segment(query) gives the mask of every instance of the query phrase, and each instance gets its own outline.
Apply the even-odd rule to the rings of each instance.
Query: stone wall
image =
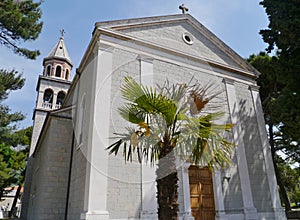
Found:
[[[49,128],[34,155],[35,161],[33,171],[33,176],[31,188],[30,201],[27,217],[27,219],[35,220],[48,219],[63,219],[65,214],[66,206],[66,200],[68,185],[68,175],[70,160],[70,154],[72,139],[72,125],[71,120],[54,117],[51,119]]]
[[[220,63],[233,65],[238,67],[238,64],[231,59],[222,51],[215,45],[205,36],[193,27],[188,24],[184,22],[176,22],[172,23],[166,24],[161,24],[149,26],[133,28],[128,29],[122,31],[132,36],[152,42],[159,45],[186,53],[191,54],[195,56],[216,61]],[[191,33],[193,37],[193,44],[191,45],[186,44],[183,40],[183,34],[187,32]]]
[[[109,212],[109,216],[116,219],[123,218],[138,218],[141,211],[141,166],[134,156],[132,162],[125,162],[122,152],[121,148],[117,156],[111,154],[108,159],[108,185],[107,208]],[[110,138],[113,137],[115,132],[121,133],[125,131],[125,128],[128,124],[120,116],[117,111],[117,108],[121,106],[123,102],[120,92],[120,87],[124,82],[124,76],[132,76],[135,80],[140,81],[140,62],[138,59],[138,54],[123,50],[118,49],[114,49],[112,66],[113,64],[113,71],[111,74],[112,78],[111,85],[111,93],[110,100],[111,98],[110,125]],[[116,139],[111,139],[109,143],[113,143]]]
[[[34,120],[34,124],[32,134],[32,138],[30,147],[30,151],[29,155],[31,156],[33,153],[35,149],[35,147],[37,143],[42,128],[46,117],[48,112],[41,110],[35,110]]]

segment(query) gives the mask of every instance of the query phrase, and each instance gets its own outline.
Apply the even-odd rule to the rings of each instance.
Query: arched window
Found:
[[[52,108],[53,96],[53,90],[51,89],[46,89],[44,93],[43,100],[43,102],[42,107],[45,108],[50,109]]]
[[[50,76],[51,74],[51,65],[48,65],[46,69],[46,76]]]
[[[65,92],[61,91],[60,91],[57,96],[56,104],[55,108],[60,108],[64,100],[65,96]]]
[[[55,76],[57,77],[61,77],[61,74],[62,70],[61,66],[56,66]]]
[[[69,70],[68,69],[66,70],[65,79],[68,80],[69,78]]]

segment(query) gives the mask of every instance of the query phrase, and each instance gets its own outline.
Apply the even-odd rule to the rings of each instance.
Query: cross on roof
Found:
[[[66,33],[64,29],[61,29],[60,31],[62,39],[63,38],[65,33]]]
[[[190,10],[183,4],[179,6],[179,9],[182,10],[183,15],[184,14],[188,12],[186,11]]]

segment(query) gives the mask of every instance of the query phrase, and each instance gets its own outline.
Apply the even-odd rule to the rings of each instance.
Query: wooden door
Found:
[[[189,171],[190,197],[191,209],[193,217],[197,220],[215,220],[215,213],[214,198],[212,178],[212,174],[208,168],[200,168],[197,166],[189,166]]]

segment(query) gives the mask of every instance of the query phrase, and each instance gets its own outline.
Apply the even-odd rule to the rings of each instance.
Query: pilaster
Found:
[[[258,126],[260,141],[261,141],[264,158],[264,163],[265,163],[268,181],[270,192],[272,205],[274,213],[275,219],[276,220],[282,220],[286,219],[286,217],[285,212],[280,203],[280,200],[278,190],[276,177],[272,161],[272,157],[271,155],[270,148],[267,135],[266,133],[265,122],[263,114],[263,111],[260,98],[259,95],[259,87],[257,86],[249,86],[249,89],[251,92],[256,118]]]
[[[140,65],[141,69],[140,76],[140,81],[142,85],[152,86],[154,85],[153,73],[153,58],[145,56],[139,55]]]
[[[157,201],[156,196],[157,192],[156,181],[156,166],[151,167],[148,162],[148,166],[145,162],[141,164],[141,171],[142,169],[141,176],[142,174],[141,181],[142,194],[141,203],[141,219],[150,220],[157,220]],[[140,80],[141,84],[149,86],[153,86],[153,59],[148,57],[143,56],[139,55],[140,65]]]
[[[105,149],[109,146],[110,128],[111,100],[111,75],[113,71],[112,66],[112,52],[109,50],[103,50],[98,47],[98,50],[95,59],[88,65],[92,65],[93,70],[91,78],[92,82],[92,85],[90,97],[91,101],[90,112],[87,112],[87,120],[89,129],[87,141],[87,174],[86,179],[85,200],[84,209],[87,211],[81,215],[81,219],[93,220],[94,219],[100,220],[109,219],[109,214],[107,210],[107,206],[108,176],[108,153]]]
[[[233,130],[233,134],[234,142],[237,146],[235,147],[238,167],[238,170],[240,179],[242,194],[243,205],[245,220],[254,220],[258,219],[258,214],[256,209],[254,206],[249,174],[248,169],[247,159],[245,151],[245,147],[243,139],[244,135],[245,135],[242,129],[239,114],[240,111],[238,103],[234,84],[234,80],[224,79],[227,95],[231,120],[234,125]]]

